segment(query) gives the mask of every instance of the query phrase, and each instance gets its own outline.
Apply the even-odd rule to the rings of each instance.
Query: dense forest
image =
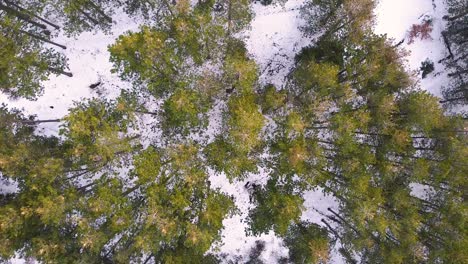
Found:
[[[444,37],[449,53],[444,60],[450,79],[442,99],[420,89],[404,65],[406,53],[393,40],[373,32],[375,0],[307,0],[299,12],[306,23],[301,29],[311,42],[295,56],[294,66],[281,86],[259,82],[260,68],[249,54],[240,33],[248,27],[253,17],[249,0],[24,0],[0,0],[0,90],[13,100],[19,98],[38,99],[44,91],[44,82],[52,74],[74,77],[61,50],[68,47],[54,41],[59,33],[72,37],[87,32],[109,32],[120,11],[143,20],[139,30],[122,34],[108,48],[114,73],[131,85],[131,89],[122,89],[116,99],[98,97],[77,102],[63,118],[42,120],[4,104],[0,105],[0,179],[17,184],[16,192],[0,193],[0,261],[7,261],[16,255],[46,263],[226,263],[211,247],[221,240],[224,219],[239,213],[233,197],[212,186],[210,178],[221,174],[230,182],[245,182],[249,175],[264,172],[268,177],[265,184],[245,183],[251,191],[252,206],[247,213],[249,235],[256,236],[273,231],[289,250],[289,256],[277,261],[281,263],[329,263],[332,249],[336,248],[346,263],[468,263],[468,235],[466,198],[468,167],[466,116],[448,110],[468,103],[468,5],[464,0],[449,0]],[[304,209],[304,192],[320,189],[338,201],[339,208],[329,208],[319,224],[300,219]],[[36,130],[41,123],[60,123],[59,135],[44,135]],[[262,263],[253,249],[249,263]],[[424,193],[414,193],[413,186],[424,186]]]

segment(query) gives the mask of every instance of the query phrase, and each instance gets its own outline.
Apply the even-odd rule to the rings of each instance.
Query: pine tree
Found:
[[[443,88],[443,92],[444,98],[442,102],[445,106],[450,107],[466,104],[468,99],[467,87],[468,69],[467,57],[468,41],[468,29],[466,26],[466,22],[468,18],[468,13],[465,11],[468,9],[468,5],[462,1],[452,0],[447,1],[448,13],[444,18],[447,22],[446,28],[442,34],[449,54],[444,60],[444,63],[451,81],[447,86]]]
[[[47,80],[50,74],[61,74],[71,76],[73,75],[66,71],[67,67],[66,60],[64,56],[53,49],[43,47],[44,41],[49,37],[38,38],[33,34],[29,34],[25,27],[24,23],[20,22],[9,16],[0,17],[0,29],[2,33],[0,40],[2,59],[0,63],[0,85],[2,91],[12,98],[17,98],[22,97],[33,100],[40,96],[43,90],[42,81]]]
[[[289,250],[289,260],[293,263],[328,263],[330,257],[329,240],[328,233],[324,228],[312,223],[306,222],[299,222],[298,224],[290,226],[289,230],[285,237],[285,243]]]

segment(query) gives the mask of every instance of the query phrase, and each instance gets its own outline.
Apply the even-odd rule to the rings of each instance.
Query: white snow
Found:
[[[420,73],[417,77],[421,88],[437,96],[441,96],[441,87],[447,84],[448,78],[444,70],[444,66],[437,62],[446,57],[447,53],[441,34],[445,24],[442,18],[446,13],[445,6],[443,0],[409,0],[381,0],[376,10],[377,23],[375,27],[375,32],[381,34],[387,34],[389,38],[393,38],[397,43],[405,37],[406,40],[402,47],[409,51],[408,62],[408,69],[412,71],[418,71],[420,64],[428,58],[434,62],[435,70],[423,80]],[[431,34],[432,39],[424,40],[416,39],[413,44],[408,44],[407,34],[413,24],[420,24],[425,15],[432,19],[433,26],[433,30]]]
[[[25,109],[24,113],[28,115],[37,115],[38,119],[54,119],[61,118],[67,114],[69,108],[73,106],[74,102],[78,102],[86,98],[90,98],[101,95],[110,99],[115,98],[121,88],[126,88],[129,84],[120,80],[118,76],[110,72],[112,65],[109,60],[110,55],[107,49],[108,45],[113,44],[118,36],[129,30],[137,30],[139,25],[137,21],[131,20],[122,10],[116,17],[116,22],[111,34],[106,35],[101,32],[97,33],[82,33],[76,39],[67,37],[61,34],[53,40],[68,47],[63,52],[69,60],[70,71],[74,75],[71,78],[63,75],[57,76],[51,75],[49,80],[44,83],[44,94],[35,101],[30,101],[25,99],[21,99],[13,101],[8,99],[5,95],[0,93],[0,103],[6,102],[10,108]],[[58,123],[47,123],[38,127],[47,135],[55,135],[58,131]],[[94,90],[90,89],[88,86],[99,81],[103,84]]]
[[[260,80],[262,84],[272,83],[279,88],[283,85],[284,79],[290,70],[294,63],[294,56],[305,46],[310,44],[310,40],[303,37],[299,27],[305,22],[300,18],[299,9],[304,0],[289,0],[283,5],[279,5],[264,6],[259,3],[254,3],[252,6],[255,16],[251,24],[251,29],[247,33],[247,47],[260,68],[261,73]]]

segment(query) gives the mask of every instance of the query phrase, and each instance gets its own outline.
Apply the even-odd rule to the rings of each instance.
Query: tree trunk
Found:
[[[452,73],[449,73],[448,76],[451,77],[458,75],[459,76],[463,74],[464,74],[468,73],[468,69],[463,70]]]
[[[59,47],[63,49],[66,49],[66,46],[56,43],[38,35],[31,33],[27,31],[21,30],[18,31],[20,32],[34,38],[45,42]]]
[[[142,111],[136,110],[135,113],[145,114],[154,115],[158,115],[158,113],[154,112],[146,111]]]
[[[463,97],[458,97],[442,100],[438,101],[442,104],[445,103],[452,102],[460,100],[467,100],[468,98],[465,96],[461,96]]]
[[[331,212],[333,214],[344,223],[348,226],[358,235],[360,235],[360,232],[357,230],[349,223],[336,212],[332,209],[331,208],[327,208],[327,210]]]
[[[58,29],[61,28],[57,25],[41,17],[34,14],[32,14],[30,15],[49,25],[55,28],[56,29]],[[16,4],[8,0],[4,0],[4,2],[10,5],[15,7],[21,11],[25,12],[29,12],[27,10]]]
[[[93,2],[91,1],[87,1],[87,3],[91,6],[101,15],[110,23],[112,23],[112,18],[110,17],[102,11],[102,9]]]
[[[84,169],[86,170],[75,175],[71,176],[65,179],[68,180],[72,180],[86,174],[90,172],[88,169]]]
[[[321,223],[322,221],[327,227],[330,231],[332,233],[339,239],[341,239],[341,237],[336,230],[333,229],[328,222],[327,222],[323,219],[321,219]]]
[[[449,53],[449,58],[453,59],[454,57],[453,53],[451,49],[450,43],[446,34],[446,32],[442,32],[443,39],[446,47]]]
[[[458,62],[459,60],[463,60],[464,61],[468,56],[468,51],[467,53],[455,59],[454,58],[454,62]]]
[[[47,120],[19,120],[14,122],[24,124],[28,125],[31,125],[43,123],[52,123],[61,122],[64,120],[60,119],[51,119]]]
[[[166,1],[168,0],[163,0],[164,3],[168,9],[169,12],[172,18],[174,18],[174,14],[172,10],[171,5]]]
[[[80,8],[77,8],[78,11],[82,14],[95,25],[97,25],[100,23],[95,19],[91,16],[91,15]]]
[[[69,72],[66,72],[60,69],[49,67],[48,70],[55,73],[65,75],[69,77],[73,77],[73,74]]]
[[[11,8],[0,3],[0,10],[2,10],[13,15],[14,16],[35,26],[43,29],[47,29],[47,26],[43,24],[33,21],[29,15],[25,14]]]
[[[393,48],[396,48],[403,44],[405,42],[405,38],[402,39],[402,40],[393,46]]]
[[[449,21],[453,21],[463,17],[466,15],[468,15],[468,9],[463,11],[461,11],[463,12],[457,15],[451,16],[451,17],[447,15],[443,16],[443,19]]]
[[[228,23],[227,36],[229,37],[231,33],[232,23],[232,1],[234,0],[227,0],[229,1],[228,6]]]
[[[151,259],[152,257],[153,259],[153,253],[151,253],[144,262],[143,264],[147,264]]]

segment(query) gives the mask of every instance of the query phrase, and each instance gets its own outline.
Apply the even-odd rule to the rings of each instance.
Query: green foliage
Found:
[[[376,5],[376,1],[370,0],[312,0],[305,5],[301,10],[301,13],[308,23],[302,28],[305,35],[312,36],[323,32],[328,36],[343,33],[350,39],[358,39],[371,27],[373,19],[373,10]]]
[[[338,66],[332,64],[326,63],[316,63],[312,61],[304,65],[299,65],[295,72],[295,79],[304,91],[313,90],[316,96],[325,96],[334,93],[335,87],[339,86],[337,78],[339,69]]]
[[[277,91],[276,87],[272,85],[267,85],[264,89],[264,90],[261,94],[261,98],[259,98],[260,104],[262,108],[262,113],[265,114],[271,113],[279,109],[285,105],[287,93],[283,91]]]
[[[0,56],[3,58],[0,61],[0,90],[9,96],[14,99],[22,97],[31,100],[37,99],[43,93],[43,87],[42,82],[48,79],[49,75],[52,73],[58,74],[67,68],[66,60],[63,55],[50,48],[43,48],[41,42],[31,37],[19,32],[22,24],[7,16],[0,18],[0,29],[1,33],[0,38]]]
[[[112,5],[117,4],[116,1],[107,0],[105,1],[79,0],[69,1],[70,0],[62,1],[57,1],[45,1],[46,6],[44,7],[52,14],[62,14],[58,18],[62,20],[65,33],[71,36],[76,36],[83,32],[101,30],[109,34],[113,22],[111,17],[112,13]]]
[[[435,129],[442,128],[446,120],[436,97],[426,92],[414,92],[405,96],[400,102],[400,111],[403,116],[404,114],[404,120],[410,128],[410,130],[417,131],[422,131],[425,133],[430,133],[430,131]]]
[[[113,102],[109,102],[96,100],[90,100],[89,102],[79,103],[71,109],[69,114],[65,119],[66,123],[59,133],[67,138],[67,144],[71,145],[70,155],[76,158],[78,163],[82,163],[90,166],[94,166],[98,167],[111,161],[120,154],[131,151],[132,147],[130,143],[131,138],[126,136],[122,136],[132,124],[133,118],[133,113],[127,110],[124,105]]]
[[[264,116],[259,112],[259,107],[255,102],[255,95],[251,93],[245,93],[238,96],[231,97],[228,103],[229,118],[227,122],[229,129],[228,139],[232,142],[234,148],[241,153],[247,153],[260,144],[261,140],[259,135],[264,124]]]
[[[177,70],[182,62],[180,57],[172,47],[167,42],[168,37],[167,33],[159,31],[154,31],[147,27],[143,27],[140,32],[136,33],[131,32],[126,35],[120,36],[114,45],[110,46],[111,60],[115,66],[115,70],[123,79],[134,81],[137,83],[147,82],[147,88],[149,92],[157,95],[164,94],[173,89],[184,86],[183,80],[173,79],[177,74]]]
[[[257,235],[273,231],[284,239],[292,263],[326,263],[335,241],[346,262],[354,263],[357,255],[362,263],[464,263],[466,242],[465,198],[467,167],[464,159],[468,154],[465,131],[466,121],[458,116],[446,116],[436,97],[415,89],[402,61],[404,54],[385,38],[371,33],[373,0],[312,1],[303,7],[306,20],[305,34],[325,33],[318,40],[302,51],[283,86],[259,84],[259,68],[249,56],[245,42],[232,36],[245,28],[252,17],[248,1],[200,1],[194,5],[187,1],[118,1],[129,14],[143,14],[149,22],[137,32],[126,32],[109,49],[114,69],[121,78],[134,84],[132,91],[124,91],[116,100],[92,99],[77,103],[63,119],[59,137],[40,136],[34,127],[43,122],[4,105],[0,106],[0,178],[17,183],[17,191],[0,195],[0,258],[7,259],[16,254],[46,263],[218,263],[220,259],[205,253],[219,242],[224,220],[235,212],[234,198],[210,186],[210,172],[224,173],[231,183],[239,183],[251,173],[262,172],[266,185],[247,184],[252,204],[247,213],[248,233]],[[14,34],[23,28],[37,33],[32,26],[10,14],[2,17],[1,55],[5,58],[0,64],[0,84],[4,92],[13,97],[35,98],[41,91],[40,83],[52,72],[64,71],[65,60],[55,52],[44,49],[34,36]],[[71,35],[98,29],[106,31],[110,28],[113,1],[37,1],[37,12],[63,12],[66,32]],[[322,226],[302,221],[304,192],[319,189],[333,197],[340,208],[323,212]],[[258,261],[263,247],[259,246],[248,261]],[[423,196],[413,190],[415,186],[429,189]]]
[[[289,250],[289,260],[293,263],[328,263],[330,256],[329,239],[327,230],[315,224],[306,222],[299,222],[299,223],[292,225],[285,236],[285,243]]]
[[[161,163],[164,169],[159,174],[148,167],[140,167],[148,161],[154,162],[158,155],[151,149],[138,159],[138,166],[134,172],[140,183],[146,185],[142,191],[146,198],[145,217],[142,224],[143,229],[135,239],[135,247],[147,252],[152,252],[165,262],[178,261],[191,255],[201,257],[204,253],[218,237],[218,233],[222,226],[222,220],[233,208],[233,204],[230,198],[216,190],[210,190],[207,174],[201,160],[197,156],[198,148],[194,145],[179,145],[167,150],[168,161]],[[148,173],[156,177],[153,181],[144,181]]]
[[[176,133],[187,134],[190,129],[202,128],[206,127],[208,121],[206,115],[205,115],[209,108],[209,103],[203,95],[195,91],[179,89],[166,100],[163,107],[164,113],[163,112],[164,119],[163,127],[167,128],[167,129]]]
[[[249,212],[249,231],[254,235],[259,235],[267,232],[272,229],[279,235],[285,235],[289,227],[293,223],[298,222],[303,208],[302,207],[303,199],[299,194],[294,194],[289,185],[285,186],[277,185],[275,181],[270,180],[265,187],[255,190],[254,195],[256,207]]]
[[[221,138],[218,138],[213,142],[208,145],[204,150],[208,163],[211,166],[218,172],[225,172],[227,177],[232,181],[234,179],[239,179],[245,177],[248,173],[252,173],[257,172],[257,161],[244,153],[239,152],[234,146],[234,145]]]
[[[190,71],[190,67],[199,66],[208,59],[215,59],[218,46],[218,39],[224,34],[222,28],[218,25],[210,23],[210,17],[188,13],[184,11],[169,21],[169,28],[162,28],[143,26],[139,32],[130,32],[119,37],[115,44],[110,46],[111,60],[114,64],[115,70],[123,79],[131,81],[139,87],[147,90],[156,97],[167,94],[180,88],[186,88],[191,85],[195,77]]]

